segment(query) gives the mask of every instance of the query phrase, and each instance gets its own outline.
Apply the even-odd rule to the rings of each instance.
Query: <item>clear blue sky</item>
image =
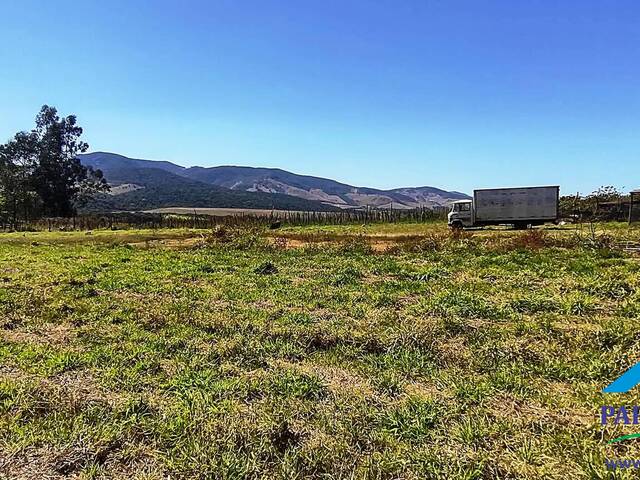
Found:
[[[187,166],[228,164],[279,167],[299,173],[329,177],[357,185],[385,188],[428,185],[468,192],[477,187],[560,183],[564,192],[588,192],[603,184],[640,188],[640,1],[498,1],[249,1],[4,1],[0,7],[0,140],[8,139],[16,130],[29,129],[40,106],[46,102],[78,117],[93,151],[104,150],[140,158],[170,160]]]

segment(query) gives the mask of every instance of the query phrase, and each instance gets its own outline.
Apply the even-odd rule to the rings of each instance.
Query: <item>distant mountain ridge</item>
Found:
[[[156,208],[170,206],[267,208],[302,209],[302,210],[369,207],[380,208],[406,208],[445,206],[456,200],[471,198],[463,193],[444,190],[429,186],[400,188],[387,190],[353,186],[325,178],[296,174],[276,168],[226,166],[206,167],[184,167],[170,162],[135,159],[112,153],[95,152],[78,156],[83,164],[102,170],[110,184],[116,187],[110,196],[103,196],[102,201],[119,209]]]
[[[158,168],[123,168],[118,170],[106,171],[105,175],[113,190],[107,194],[101,194],[92,199],[83,209],[89,212],[116,211],[141,211],[169,207],[205,208],[209,207],[230,208],[314,211],[328,211],[337,210],[337,207],[288,195],[238,191],[207,184],[189,179]]]

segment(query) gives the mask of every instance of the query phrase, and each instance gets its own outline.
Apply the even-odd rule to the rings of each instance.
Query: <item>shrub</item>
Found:
[[[341,253],[350,253],[363,254],[367,255],[373,253],[373,248],[368,238],[362,234],[358,236],[348,238],[340,242],[338,249]]]
[[[536,250],[548,245],[548,235],[544,231],[531,229],[524,232],[512,238],[512,247],[519,249],[525,249]]]
[[[204,237],[202,242],[205,246],[224,245],[238,249],[265,248],[268,246],[267,240],[263,237],[263,229],[256,227],[241,227],[231,228],[224,225],[217,225],[209,234]]]
[[[255,273],[265,275],[269,275],[278,273],[278,269],[274,264],[269,261],[265,261],[258,266],[254,270]]]

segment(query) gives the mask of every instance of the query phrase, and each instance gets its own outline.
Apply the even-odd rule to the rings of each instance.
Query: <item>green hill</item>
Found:
[[[138,189],[115,195],[111,194],[101,194],[82,209],[86,212],[107,211],[135,211],[166,207],[196,207],[243,208],[318,211],[332,211],[337,209],[333,206],[288,195],[241,191],[210,185],[180,176],[158,168],[121,168],[105,171],[105,176],[111,184],[131,183],[132,178]]]

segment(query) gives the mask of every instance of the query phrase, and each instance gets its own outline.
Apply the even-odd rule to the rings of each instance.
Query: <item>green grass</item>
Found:
[[[603,458],[640,458],[640,448],[635,440],[607,446],[608,439],[637,431],[634,426],[602,429],[597,416],[601,404],[638,404],[638,393],[603,396],[600,389],[638,359],[638,321],[640,317],[640,258],[591,242],[565,242],[558,238],[499,231],[451,237],[440,224],[413,226],[375,226],[373,232],[427,235],[384,253],[371,251],[362,239],[292,249],[276,248],[250,234],[195,243],[202,232],[186,231],[11,234],[0,237],[0,477],[79,476],[85,478],[459,478],[607,478]],[[638,231],[604,226],[600,232],[618,237],[636,235]],[[354,227],[323,229],[332,235],[360,233]],[[313,234],[317,228],[288,229],[280,233]]]
[[[45,231],[37,232],[22,232],[0,233],[0,244],[40,244],[117,244],[138,243],[148,241],[157,243],[167,240],[190,238],[200,236],[206,231],[191,229],[142,229],[114,230],[103,229],[94,231],[73,231],[63,232],[57,231],[49,232]]]
[[[326,234],[349,235],[388,235],[392,236],[429,234],[435,232],[443,232],[448,230],[445,222],[435,220],[421,223],[408,222],[335,225],[298,226],[286,226],[280,231],[290,234]],[[634,223],[630,226],[623,222],[607,222],[594,224],[584,223],[580,224],[550,225],[536,227],[536,230],[543,230],[549,233],[557,233],[563,235],[571,234],[590,235],[592,227],[596,234],[607,234],[622,238],[640,238],[640,224]],[[486,227],[482,230],[471,230],[478,235],[490,236],[498,230],[509,235],[519,233],[502,226],[494,226]]]

